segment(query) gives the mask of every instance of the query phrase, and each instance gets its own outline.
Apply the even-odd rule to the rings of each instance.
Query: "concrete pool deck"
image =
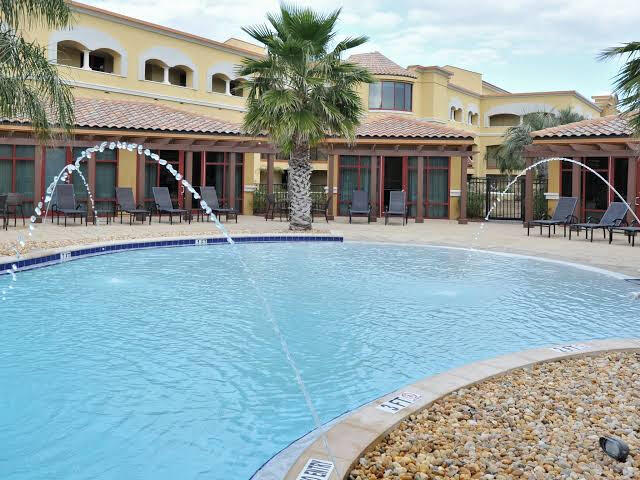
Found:
[[[313,472],[309,477],[303,474],[309,467],[309,462],[333,464],[331,476],[321,478],[340,480],[350,478],[349,474],[363,454],[371,449],[406,418],[425,409],[454,392],[492,378],[507,374],[517,369],[559,360],[598,355],[604,352],[640,351],[640,338],[598,340],[532,349],[505,355],[473,363],[431,376],[383,396],[342,417],[326,429],[325,436],[331,451],[329,455],[321,434],[316,431],[314,440],[305,446],[303,452],[295,451],[297,457],[289,468],[278,471],[277,465],[266,465],[268,471],[256,478],[265,479],[299,480],[313,477]],[[406,478],[395,474],[389,478]],[[388,409],[389,404],[398,411]],[[269,474],[277,472],[277,477]],[[403,398],[410,398],[410,403]]]
[[[345,218],[340,217],[327,224],[324,220],[315,222],[313,234],[332,234],[344,236],[345,241],[360,241],[443,246],[467,248],[471,247],[489,251],[525,255],[575,263],[620,273],[640,279],[640,247],[631,247],[623,236],[617,235],[611,245],[596,231],[593,244],[582,237],[569,240],[562,235],[562,229],[558,229],[558,234],[549,238],[542,236],[534,229],[529,237],[520,223],[487,222],[482,230],[480,223],[472,222],[464,226],[448,220],[427,220],[421,224],[410,223],[404,227],[398,222],[385,226],[383,221],[367,224],[364,219],[358,219],[350,225]],[[50,223],[38,224],[32,238],[28,236],[28,229],[19,224],[17,228],[10,226],[8,230],[0,230],[0,263],[13,260],[12,250],[17,247],[25,257],[72,246],[112,242],[116,240],[191,237],[202,235],[215,236],[220,234],[212,223],[157,223],[155,217],[151,225],[138,223],[130,227],[126,219],[122,225],[118,222],[109,225],[83,226],[71,224],[67,228]],[[266,222],[262,216],[239,216],[238,223],[224,223],[231,235],[254,234],[289,234],[288,223],[275,220]],[[25,240],[25,246],[19,249],[18,240],[19,235]]]

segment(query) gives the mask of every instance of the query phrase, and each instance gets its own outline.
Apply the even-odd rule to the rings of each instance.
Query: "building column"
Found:
[[[582,221],[582,196],[581,192],[582,182],[582,175],[581,166],[577,164],[573,163],[572,166],[572,196],[577,198],[576,212],[573,213],[578,219],[578,221]],[[578,158],[577,161],[585,162],[583,158]]]
[[[274,170],[275,154],[268,154],[267,157],[267,194],[273,194],[274,190]]]
[[[236,176],[236,152],[228,153],[229,157],[229,172],[228,179],[229,177],[228,193],[229,205],[225,205],[226,208],[235,208],[236,204],[235,180]]]
[[[525,177],[525,208],[524,223],[525,225],[529,222],[533,220],[533,177],[534,173],[532,169],[527,171]],[[533,164],[533,160],[531,157],[527,157],[524,165],[528,168]]]
[[[225,94],[227,95],[231,95],[230,82],[230,81],[228,78],[225,82]]]
[[[467,199],[468,191],[467,172],[469,157],[465,156],[461,156],[460,183],[460,196],[459,215],[458,224],[468,224],[467,215]]]
[[[136,154],[137,168],[137,185],[136,200],[137,204],[144,205],[145,197],[145,158],[144,154]]]
[[[336,206],[336,199],[334,193],[334,175],[336,160],[337,156],[330,154],[328,155],[327,188],[328,188],[327,195],[332,198],[329,203],[328,210],[328,217],[331,221],[334,219],[336,214],[335,210]]]
[[[424,223],[424,193],[423,189],[424,177],[424,157],[420,155],[417,159],[417,189],[416,208],[416,212],[415,223]],[[466,184],[466,178],[465,181]]]
[[[185,178],[192,186],[193,172],[193,151],[185,151]],[[185,188],[185,208],[191,212],[193,203],[192,194]]]
[[[371,208],[371,221],[376,222],[378,215],[377,189],[377,172],[378,156],[372,154],[370,164],[370,185],[369,189]]]
[[[638,197],[637,173],[638,163],[640,161],[640,157],[628,157],[628,168],[627,191],[627,202],[631,208],[637,210],[636,203],[636,197]],[[635,219],[634,215],[630,212],[627,212],[627,221],[630,225]]]
[[[167,84],[171,83],[169,81],[169,68],[168,66],[164,66],[163,69],[163,83]]]
[[[86,70],[90,70],[89,60],[90,52],[89,50],[83,50],[83,64],[82,68]]]

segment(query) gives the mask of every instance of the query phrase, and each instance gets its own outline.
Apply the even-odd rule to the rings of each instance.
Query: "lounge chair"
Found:
[[[152,187],[153,194],[156,210],[159,216],[158,223],[161,222],[162,213],[168,213],[170,217],[170,223],[173,224],[172,219],[174,214],[178,214],[181,223],[183,215],[187,213],[187,210],[174,208],[169,191],[167,187]],[[191,216],[189,216],[189,223],[191,223]]]
[[[311,209],[312,223],[314,220],[314,214],[324,215],[326,222],[329,223],[328,215],[328,211],[329,207],[332,197],[332,195],[328,195],[325,201],[321,202],[314,202]]]
[[[8,212],[6,207],[6,203],[7,195],[5,194],[0,194],[0,217],[3,221],[3,223],[2,228],[6,230],[8,229]]]
[[[224,215],[227,222],[230,216],[234,217],[237,224],[238,216],[237,211],[233,208],[224,208],[220,205],[215,187],[201,187],[201,197],[207,204],[211,208],[213,213],[219,218]],[[199,212],[202,210],[201,208]]]
[[[371,215],[371,205],[370,205],[368,192],[359,190],[354,190],[352,193],[352,198],[348,210],[349,219],[349,223],[352,223],[352,217],[357,216],[366,216],[369,224],[371,220],[370,213]]]
[[[406,202],[406,196],[404,191],[390,191],[389,202],[388,206],[384,214],[385,216],[385,225],[387,225],[390,217],[401,217],[403,222],[403,226],[407,223],[408,213],[408,208]]]
[[[625,226],[613,227],[609,228],[609,244],[611,244],[613,239],[613,233],[622,233],[627,237],[628,243],[630,243],[632,247],[635,246],[635,238],[638,233],[640,233],[640,226],[637,221],[633,221],[631,225]]]
[[[60,215],[64,215],[64,225],[67,226],[67,217],[70,216],[74,218],[74,224],[78,216],[82,225],[82,219],[85,218],[85,225],[88,225],[87,220],[87,211],[80,205],[76,204],[74,188],[73,184],[59,183],[55,188],[55,198],[54,202],[51,206],[52,214],[52,224],[54,213],[57,217],[57,222],[59,226],[59,222]]]
[[[592,217],[588,218],[586,223],[577,223],[569,225],[569,239],[571,239],[571,233],[574,229],[579,234],[581,230],[585,230],[585,239],[588,239],[590,230],[591,234],[591,241],[593,241],[593,231],[597,229],[603,229],[604,238],[606,239],[607,230],[621,226],[624,222],[627,210],[627,206],[621,202],[612,202],[607,209],[601,219],[598,223],[592,222]]]
[[[135,217],[142,216],[142,222],[143,224],[148,216],[150,225],[151,221],[151,212],[140,205],[136,206],[132,189],[128,187],[116,187],[116,215],[119,211],[120,215],[121,225],[123,222],[123,213],[128,213],[130,216],[130,224],[131,226]]]
[[[527,235],[530,236],[530,228],[534,226],[540,226],[540,235],[543,235],[543,227],[548,227],[548,237],[551,237],[551,229],[553,226],[553,233],[555,234],[557,225],[564,225],[564,236],[566,237],[567,226],[578,221],[577,217],[573,215],[577,204],[577,197],[560,197],[559,199],[552,217],[545,219],[534,220],[527,223]]]

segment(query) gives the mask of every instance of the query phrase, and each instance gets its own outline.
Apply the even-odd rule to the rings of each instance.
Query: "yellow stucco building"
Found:
[[[214,185],[225,203],[234,205],[244,213],[251,214],[258,197],[286,180],[287,164],[265,138],[250,138],[240,128],[246,105],[241,81],[236,72],[243,59],[265,55],[261,47],[233,38],[220,42],[73,2],[75,21],[72,29],[53,31],[37,29],[26,34],[40,43],[72,88],[76,99],[76,127],[73,139],[40,145],[31,137],[29,124],[0,123],[0,191],[19,192],[30,205],[41,199],[49,181],[78,151],[104,140],[129,140],[155,150],[196,186]],[[344,214],[353,189],[368,190],[375,215],[383,212],[391,190],[404,190],[408,195],[411,216],[422,222],[423,217],[466,220],[466,176],[499,175],[491,153],[508,127],[519,123],[526,113],[571,107],[589,119],[611,112],[611,97],[595,97],[591,101],[574,91],[511,93],[483,80],[482,74],[451,66],[400,66],[378,52],[353,55],[350,60],[368,67],[378,82],[360,87],[360,95],[369,112],[359,128],[356,143],[348,146],[343,139],[332,138],[314,152],[313,189],[327,191],[331,196],[331,215]],[[161,167],[131,151],[101,153],[83,167],[100,206],[107,211],[114,203],[114,186],[131,186],[140,202],[151,202],[151,186],[168,186],[177,204],[192,207],[192,200]]]

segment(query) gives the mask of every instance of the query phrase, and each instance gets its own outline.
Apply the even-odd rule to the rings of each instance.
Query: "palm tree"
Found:
[[[247,78],[248,94],[244,126],[253,135],[267,133],[278,150],[289,156],[290,230],[311,230],[311,212],[310,177],[311,173],[310,149],[332,134],[352,140],[364,110],[356,89],[359,84],[373,82],[370,72],[358,65],[342,61],[342,53],[366,42],[367,38],[362,36],[340,40],[331,48],[336,36],[335,28],[341,9],[328,14],[320,14],[308,8],[282,4],[278,14],[267,14],[268,25],[246,27],[242,30],[267,47],[266,58],[246,59],[239,73]]]
[[[532,143],[531,133],[535,131],[584,120],[583,116],[568,107],[555,112],[537,112],[524,115],[520,125],[509,128],[504,135],[502,143],[496,154],[497,155],[496,162],[502,173],[506,173],[510,174],[523,169],[524,165],[522,154],[526,146]]]
[[[606,60],[617,57],[624,57],[627,61],[614,78],[614,91],[620,98],[620,105],[623,111],[628,114],[628,120],[629,124],[634,131],[636,135],[640,136],[640,41],[626,43],[622,46],[609,48],[605,50],[599,55],[599,59]]]
[[[22,35],[22,28],[40,24],[53,28],[64,28],[71,23],[72,13],[64,0],[0,0],[0,118],[22,118],[30,120],[37,135],[41,137],[48,137],[56,126],[69,133],[73,123],[73,99],[70,88],[62,81],[55,66],[48,61],[43,47],[36,43],[25,40]]]

